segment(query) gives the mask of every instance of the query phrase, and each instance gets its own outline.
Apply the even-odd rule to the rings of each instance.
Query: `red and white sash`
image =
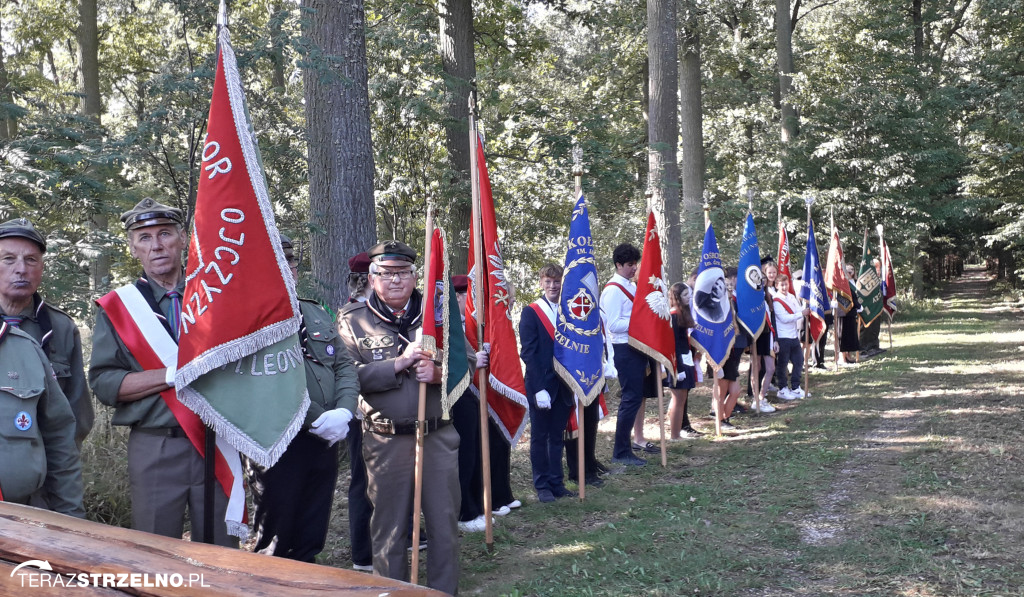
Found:
[[[126,285],[108,293],[97,301],[109,318],[116,332],[131,354],[145,370],[160,369],[177,365],[177,345],[137,287],[133,285]],[[225,518],[229,530],[244,530],[247,517],[240,459],[237,450],[218,436],[216,440],[217,451],[215,463],[215,475],[229,501]],[[205,426],[198,415],[183,405],[178,399],[174,388],[169,388],[159,394],[201,457],[205,457]]]
[[[634,302],[635,298],[634,294],[627,289],[626,287],[619,283],[614,281],[611,281],[606,284],[606,288],[609,286],[614,286],[620,289],[629,300],[631,303]]]

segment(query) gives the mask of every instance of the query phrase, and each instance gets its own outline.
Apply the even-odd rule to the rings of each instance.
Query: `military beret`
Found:
[[[370,259],[366,251],[358,254],[348,259],[348,265],[351,273],[356,274],[368,274],[369,272]]]
[[[760,262],[762,266],[766,264],[767,263],[774,263],[774,259],[772,255],[768,254],[765,255],[760,258]]]
[[[21,237],[32,241],[38,245],[42,252],[46,253],[46,244],[44,239],[40,233],[36,230],[30,221],[24,218],[18,218],[0,224],[0,238],[9,237]]]
[[[465,275],[454,275],[451,279],[456,292],[467,292],[469,284],[469,277]]]
[[[151,198],[145,198],[129,210],[123,213],[120,218],[127,231],[149,226],[164,224],[171,224],[184,225],[184,218],[182,210],[162,204]]]
[[[416,252],[403,242],[396,240],[389,240],[380,243],[370,248],[366,253],[371,261],[400,260],[414,262],[417,256]]]

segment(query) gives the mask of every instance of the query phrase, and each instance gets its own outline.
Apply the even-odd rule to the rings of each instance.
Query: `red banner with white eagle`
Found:
[[[471,224],[468,266],[470,285],[466,308],[466,339],[475,351],[480,351],[483,344],[490,344],[489,369],[489,384],[498,395],[488,393],[488,404],[491,414],[509,442],[514,446],[524,430],[527,420],[527,404],[524,379],[520,363],[516,337],[511,319],[512,290],[506,278],[498,234],[492,192],[485,160],[482,137],[478,136],[476,146],[477,172],[479,183],[480,214],[481,226],[478,232],[476,218]],[[482,280],[477,280],[476,247],[480,238],[484,274]],[[483,313],[476,313],[475,301],[478,291],[482,294]],[[478,334],[478,323],[483,323],[483,337]]]
[[[676,374],[675,341],[671,324],[670,306],[668,296],[669,287],[664,278],[662,251],[655,218],[653,211],[649,213],[641,262],[637,276],[637,287],[629,324],[629,345],[652,358],[666,368],[673,380]]]

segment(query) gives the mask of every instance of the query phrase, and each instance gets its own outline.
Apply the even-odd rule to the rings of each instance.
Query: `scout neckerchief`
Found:
[[[397,349],[398,355],[402,353],[410,340],[408,331],[419,324],[422,314],[421,303],[422,297],[418,290],[413,290],[407,307],[400,315],[396,315],[380,298],[376,292],[372,293],[366,303],[369,310],[379,318],[397,327],[397,332],[399,336],[399,341]]]

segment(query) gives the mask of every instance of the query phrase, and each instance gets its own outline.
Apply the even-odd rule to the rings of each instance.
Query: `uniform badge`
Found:
[[[321,336],[321,332],[313,332],[313,337],[318,338]]]
[[[373,349],[372,352],[373,360],[376,361],[383,360],[383,350],[381,349]]]
[[[21,411],[16,416],[14,420],[15,427],[20,431],[28,431],[32,426],[33,422],[29,413],[25,411]]]
[[[7,375],[8,375],[9,379],[15,380],[19,379],[19,373],[15,371],[9,371]]]
[[[329,344],[326,347],[326,352],[329,356],[333,356],[335,353],[335,349],[333,345]]]

